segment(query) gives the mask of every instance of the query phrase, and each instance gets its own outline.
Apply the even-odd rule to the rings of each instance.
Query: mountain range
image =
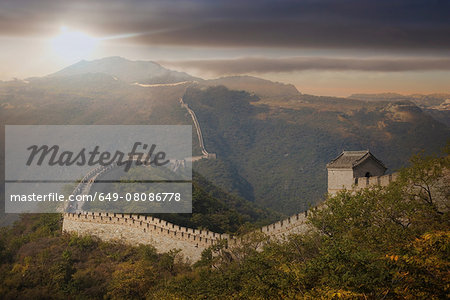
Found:
[[[109,75],[114,78],[119,79],[127,83],[155,84],[164,83],[173,83],[187,81],[195,81],[201,79],[189,75],[185,73],[169,70],[154,62],[148,61],[130,61],[120,57],[109,57],[107,58],[91,61],[87,61],[83,60],[77,63],[67,67],[55,73],[48,75],[49,78],[60,77],[64,77],[87,74],[94,74],[99,73]]]
[[[418,94],[404,95],[393,93],[383,93],[381,94],[354,94],[349,97],[351,99],[357,99],[365,101],[389,101],[393,102],[400,101],[410,101],[437,120],[449,126],[450,126],[450,94],[441,93],[439,94],[430,94],[426,95]]]
[[[188,82],[195,82],[207,86],[213,86],[222,85],[234,90],[244,90],[262,97],[291,96],[296,96],[301,95],[293,85],[280,83],[249,76],[232,76],[209,80],[205,80],[185,73],[167,69],[155,62],[147,61],[132,61],[119,57],[110,57],[92,61],[81,61],[65,68],[55,73],[48,75],[47,78],[66,78],[80,76],[91,75],[109,75],[115,80],[120,80],[126,83],[136,83],[144,85],[161,84],[170,84]]]
[[[82,61],[50,75],[0,83],[0,119],[3,124],[180,124],[193,125],[190,115],[179,103],[181,96],[195,112],[202,130],[207,150],[217,154],[217,159],[211,160],[204,159],[194,163],[194,169],[223,190],[233,193],[260,207],[270,208],[288,216],[304,210],[320,201],[326,191],[326,164],[343,150],[369,149],[393,171],[407,164],[411,155],[423,150],[428,153],[438,153],[450,137],[447,117],[433,115],[432,111],[445,104],[445,100],[429,100],[418,103],[407,98],[353,95],[349,98],[325,97],[302,94],[294,86],[247,76],[226,77],[213,80],[206,80],[168,69],[154,62],[130,61],[117,56],[93,61]],[[193,155],[201,154],[196,134],[193,128]]]

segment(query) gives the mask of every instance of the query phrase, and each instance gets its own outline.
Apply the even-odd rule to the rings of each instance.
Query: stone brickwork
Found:
[[[394,174],[389,174],[380,176],[364,177],[355,178],[354,181],[353,189],[356,190],[367,188],[377,185],[384,186],[386,186],[393,181],[397,180],[398,174],[396,173],[392,173]]]
[[[346,189],[351,189],[354,182],[353,170],[351,169],[348,170],[344,169],[328,169],[328,193],[332,194],[336,194],[339,191],[345,188]]]
[[[63,231],[68,232],[75,232],[81,235],[89,234],[106,241],[111,241],[115,240],[124,243],[132,245],[149,244],[153,245],[160,253],[168,251],[172,249],[181,249],[184,256],[193,262],[197,261],[201,256],[201,252],[221,239],[226,239],[233,243],[235,242],[229,235],[216,233],[206,230],[198,230],[175,225],[169,222],[156,218],[136,215],[124,214],[94,213],[64,213]]]
[[[273,239],[283,239],[291,234],[298,234],[305,233],[308,229],[308,224],[306,223],[307,217],[307,212],[303,212],[305,213],[300,213],[292,216],[288,218],[272,224],[264,226],[260,229],[261,232],[267,235]]]
[[[226,239],[230,248],[239,244],[239,240],[227,234],[221,234],[205,230],[194,229],[176,225],[158,218],[129,214],[91,213],[64,213],[63,231],[68,232],[75,232],[80,235],[92,235],[106,241],[117,241],[131,245],[148,244],[154,246],[159,253],[170,251],[172,249],[181,249],[181,253],[191,262],[197,262],[201,257],[202,251],[221,240]],[[283,239],[290,234],[295,234],[307,232],[308,227],[306,220],[307,213],[305,212],[290,217],[286,219],[267,226],[262,227],[260,231],[272,238],[277,239]]]

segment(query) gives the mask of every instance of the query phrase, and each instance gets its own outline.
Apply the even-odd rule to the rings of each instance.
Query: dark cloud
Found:
[[[450,28],[433,28],[411,27],[395,28],[391,26],[380,24],[375,26],[371,24],[357,23],[352,24],[343,22],[333,24],[321,23],[315,21],[236,21],[232,22],[221,21],[199,24],[193,27],[179,28],[158,33],[145,34],[129,39],[135,43],[146,44],[184,45],[195,46],[224,47],[273,47],[304,48],[385,49],[419,50],[424,49],[450,49]]]
[[[450,50],[450,22],[448,16],[450,9],[450,1],[442,0],[401,0],[397,1],[385,0],[343,0],[339,1],[329,0],[263,0],[245,1],[229,0],[225,1],[195,0],[186,1],[176,0],[141,1],[111,0],[94,1],[80,0],[67,1],[45,0],[41,1],[27,0],[3,0],[0,4],[0,35],[37,35],[57,29],[61,24],[87,30],[98,35],[118,35],[130,33],[140,34],[126,40],[128,42],[147,45],[168,45],[222,47],[279,47],[302,48],[353,48],[417,50]]]
[[[375,71],[390,72],[413,71],[434,71],[439,70],[446,71],[450,71],[450,59],[445,58],[435,59],[428,58],[400,59],[363,59],[341,58],[298,57],[291,58],[272,59],[266,58],[249,58],[214,60],[200,60],[180,61],[172,62],[166,61],[161,62],[164,66],[176,68],[193,69],[203,72],[212,73],[216,75],[222,75],[277,72],[289,72],[311,70],[323,70],[346,71],[350,70],[361,71]]]

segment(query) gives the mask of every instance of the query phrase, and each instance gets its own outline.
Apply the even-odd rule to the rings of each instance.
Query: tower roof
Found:
[[[386,170],[387,169],[381,161],[371,154],[369,150],[359,151],[344,151],[340,155],[327,164],[327,168],[339,168],[352,169],[369,159],[373,159],[377,163]]]

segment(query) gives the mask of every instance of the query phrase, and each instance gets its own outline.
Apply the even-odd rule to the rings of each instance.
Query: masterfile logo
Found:
[[[91,210],[121,213],[166,213],[191,212],[192,176],[192,126],[96,125],[65,126],[51,125],[6,125],[5,130],[5,192],[6,199],[5,212],[10,213],[37,212],[80,212]]]
[[[60,152],[60,148],[57,144],[50,147],[47,145],[33,145],[27,148],[31,152],[25,165],[30,166],[34,161],[37,166],[40,166],[46,161],[49,166],[59,165],[60,166],[71,166],[75,164],[79,166],[87,165],[92,166],[98,165],[105,166],[111,165],[115,163],[120,166],[125,165],[125,172],[128,172],[132,165],[132,161],[130,158],[136,157],[136,163],[140,162],[148,166],[152,164],[156,166],[163,166],[170,162],[169,160],[165,160],[166,154],[163,150],[153,154],[157,146],[152,144],[147,154],[145,159],[143,158],[144,152],[138,152],[138,149],[141,145],[144,151],[149,148],[147,143],[135,142],[132,149],[126,156],[124,152],[116,151],[113,155],[110,151],[99,152],[100,147],[98,145],[94,147],[92,151],[87,150],[83,148],[77,153],[70,151],[64,151]]]

